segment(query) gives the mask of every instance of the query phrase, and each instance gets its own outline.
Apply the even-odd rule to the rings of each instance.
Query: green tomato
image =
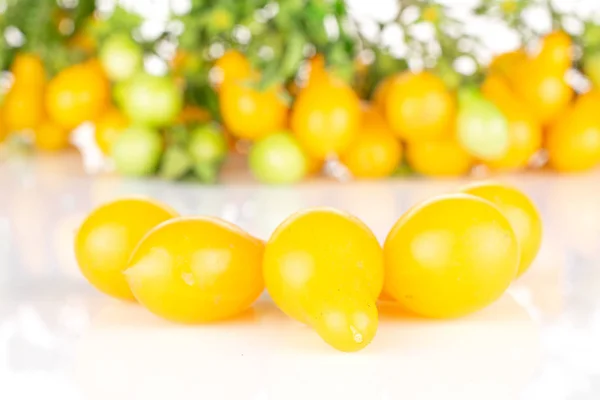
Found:
[[[153,174],[157,169],[161,156],[163,145],[161,135],[157,132],[151,129],[143,128],[129,128],[118,136],[112,148],[112,157],[114,161],[118,172],[127,176],[145,176]]]
[[[143,51],[140,46],[127,35],[123,34],[114,34],[104,43],[100,51],[99,56],[100,60],[105,71],[109,78],[114,81],[122,81],[128,79],[141,69],[143,60]]]
[[[169,125],[174,121],[182,109],[183,101],[182,94],[172,79],[168,77],[160,77],[143,73],[135,76],[124,85],[119,96],[120,103],[124,112],[132,121],[138,125],[150,127],[160,127]]]
[[[583,62],[584,63],[583,68],[586,75],[590,80],[594,87],[600,87],[600,52],[596,52],[585,56]]]
[[[478,159],[492,161],[500,158],[504,156],[508,150],[509,146],[509,137],[508,124],[506,118],[496,106],[482,96],[478,89],[466,88],[460,90],[458,95],[459,105],[459,111],[457,117],[457,133],[458,139],[465,150]]]
[[[215,163],[219,163],[226,157],[227,151],[227,144],[224,136],[215,124],[208,124],[197,127],[192,131],[188,149],[193,159],[197,163],[206,163],[210,164]]]
[[[291,134],[284,132],[280,132],[269,136],[255,143],[251,149],[249,156],[249,160],[250,168],[254,176],[261,182],[272,184],[290,184],[301,180],[307,174],[307,158],[296,139]]]

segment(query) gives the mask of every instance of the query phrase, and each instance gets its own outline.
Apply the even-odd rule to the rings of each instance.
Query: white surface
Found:
[[[182,327],[159,320],[137,306],[114,301],[96,292],[79,275],[71,246],[76,227],[93,206],[124,194],[146,194],[171,204],[183,214],[207,214],[224,217],[264,239],[288,214],[307,206],[326,205],[348,210],[364,220],[381,240],[406,208],[428,196],[452,190],[460,181],[402,180],[341,184],[318,181],[287,189],[240,183],[232,177],[228,187],[131,181],[109,176],[86,177],[76,157],[48,157],[0,164],[0,400],[37,399],[175,399],[293,400],[298,399],[388,400],[393,399],[545,399],[600,399],[600,174],[565,177],[542,175],[503,178],[530,193],[544,215],[545,233],[542,251],[533,267],[498,303],[472,317],[455,321],[410,320],[389,308],[382,308],[379,333],[368,349],[356,354],[340,354],[327,346],[310,330],[286,318],[265,297],[248,313],[235,320],[206,326]]]

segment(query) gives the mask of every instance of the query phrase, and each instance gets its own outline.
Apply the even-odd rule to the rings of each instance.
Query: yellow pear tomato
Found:
[[[117,200],[101,206],[94,210],[86,219],[77,233],[75,243],[75,252],[79,267],[85,278],[100,291],[117,298],[128,300],[135,300],[122,272],[125,268],[135,247],[145,234],[157,225],[178,215],[175,211],[164,205],[152,200],[141,198],[126,198]]]
[[[171,321],[190,324],[224,319],[240,313],[248,309],[264,289],[261,264],[265,244],[234,225],[220,219],[208,217],[180,217],[154,228],[139,244],[132,256],[125,274],[131,289],[138,301],[154,314]]]
[[[492,303],[502,295],[516,276],[519,263],[519,243],[509,221],[495,205],[480,198],[462,193],[440,196],[429,200],[412,208],[399,219],[390,232],[384,244],[385,272],[385,293],[394,298],[403,308],[423,316],[435,318],[450,318],[463,316],[476,311]]]
[[[302,211],[291,216],[276,229],[266,245],[263,266],[266,287],[276,304],[289,316],[313,327],[324,340],[335,348],[344,351],[357,351],[369,344],[375,335],[378,324],[378,315],[375,302],[381,291],[383,283],[383,259],[381,247],[376,238],[366,225],[351,215],[331,209],[318,208]]]

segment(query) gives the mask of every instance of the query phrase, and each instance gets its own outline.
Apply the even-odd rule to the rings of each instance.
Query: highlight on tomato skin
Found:
[[[118,199],[102,205],[93,210],[87,217],[77,232],[75,240],[75,254],[80,269],[85,278],[95,287],[102,292],[110,296],[125,300],[135,300],[126,282],[122,272],[126,267],[133,250],[143,236],[155,226],[177,216],[177,212],[169,207],[154,200],[142,197],[130,197]]]
[[[209,217],[178,217],[170,220],[154,228],[139,242],[128,263],[124,276],[135,298],[152,313],[167,320],[179,323],[196,324],[222,320],[240,314],[251,306],[263,290],[264,286],[261,265],[264,248],[264,243],[250,235],[238,227],[220,219]]]
[[[495,205],[488,201],[468,194],[454,193],[433,198],[413,207],[398,220],[388,235],[384,245],[384,256],[386,272],[384,292],[406,309],[419,315],[432,318],[456,318],[478,311],[498,299],[505,291],[517,275],[520,256],[519,243],[509,221]]]

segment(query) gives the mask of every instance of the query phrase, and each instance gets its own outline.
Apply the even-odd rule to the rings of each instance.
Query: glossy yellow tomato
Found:
[[[559,75],[564,74],[572,65],[574,54],[574,46],[571,38],[565,31],[555,31],[542,38],[539,53],[533,56],[537,62],[543,65],[548,69]]]
[[[509,221],[516,236],[520,249],[520,260],[517,276],[521,275],[528,269],[535,258],[541,245],[542,237],[542,223],[540,215],[537,209],[533,203],[524,193],[513,187],[493,182],[484,182],[472,184],[462,189],[462,192],[476,196],[487,200],[496,205]]]
[[[414,207],[400,218],[390,232],[384,244],[385,272],[385,292],[390,295],[406,309],[422,316],[437,318],[451,318],[463,316],[476,311],[490,304],[501,296],[516,276],[519,263],[519,244],[510,223],[498,208],[488,201],[466,194],[451,194],[434,198]]]
[[[229,50],[215,62],[214,67],[217,72],[219,80],[215,87],[219,87],[226,82],[236,82],[250,78],[252,71],[250,63],[246,57],[240,52],[233,50]]]
[[[220,109],[224,124],[233,135],[240,139],[257,140],[279,130],[284,129],[287,123],[288,108],[284,101],[281,86],[275,85],[262,91],[250,86],[248,82],[234,81],[225,81],[221,87],[219,95]]]
[[[51,121],[44,121],[34,129],[35,135],[34,139],[35,147],[38,149],[46,151],[56,151],[64,149],[69,145],[69,132],[60,126]]]
[[[236,226],[216,218],[204,217],[180,217],[154,228],[139,244],[132,256],[125,274],[130,287],[137,300],[151,312],[168,320],[183,323],[196,323],[224,319],[240,313],[249,308],[258,297],[264,288],[261,265],[264,248],[264,243],[248,234]]]
[[[317,84],[308,86],[301,91],[294,104],[290,121],[292,130],[300,142],[302,146],[311,157],[322,159],[341,153],[348,147],[358,133],[361,115],[360,106],[360,101],[356,93],[346,84],[330,76]]]
[[[49,82],[46,94],[45,103],[46,109],[50,118],[67,129],[72,129],[86,121],[92,121],[99,117],[109,104],[109,86],[106,77],[95,63],[86,63],[70,67],[62,71]]]
[[[383,260],[381,247],[373,234],[361,221],[346,213],[330,209],[309,209],[290,216],[276,229],[266,245],[263,264],[266,287],[276,304],[289,316],[312,326],[323,339],[332,346],[343,351],[357,351],[369,344],[375,335],[378,323],[378,316],[375,302],[381,291],[383,283]]]
[[[95,124],[95,136],[96,142],[103,153],[107,155],[111,154],[112,145],[121,132],[129,126],[129,120],[122,112],[115,108],[111,108],[98,119]]]
[[[134,299],[123,274],[134,248],[146,233],[159,224],[178,215],[175,211],[164,205],[152,200],[141,198],[125,198],[108,203],[97,208],[87,217],[77,233],[75,243],[75,252],[79,267],[86,279],[99,290],[113,297],[128,300]]]
[[[9,132],[18,131],[26,129],[34,129],[42,120],[44,116],[43,101],[43,94],[40,88],[35,86],[19,85],[14,85],[7,94],[2,105],[2,115],[6,128]]]
[[[562,172],[576,172],[588,170],[600,164],[600,116],[598,112],[598,105],[600,101],[600,92],[594,90],[582,96],[564,113],[558,119],[550,128],[546,138],[546,147],[548,151],[550,167]]]
[[[561,113],[565,110],[571,101],[574,94],[573,90],[567,83],[564,78],[563,74],[556,74],[548,67],[541,65],[534,60],[528,59],[520,65],[516,67],[516,71],[510,78],[511,86],[516,95],[526,104],[528,108],[542,125],[546,125],[552,122]]]
[[[46,81],[46,72],[42,61],[39,56],[31,53],[18,53],[15,58],[11,66],[10,70],[15,79],[15,85],[24,85],[36,88],[40,88],[44,86]]]
[[[456,113],[456,107],[455,100],[439,77],[427,72],[416,73],[406,72],[397,76],[390,85],[385,101],[385,115],[392,130],[402,139],[411,142],[425,140],[438,139],[445,136],[453,121]]]
[[[382,119],[376,117],[370,116],[365,112],[363,115],[363,121],[358,135],[347,149],[342,153],[341,160],[351,172],[354,177],[361,178],[380,178],[388,176],[397,168],[401,160],[402,152],[401,144]]]
[[[414,171],[425,176],[438,177],[462,176],[467,174],[473,165],[474,161],[473,157],[466,152],[454,138],[447,138],[449,139],[432,140],[407,144],[405,153],[408,164]]]
[[[541,148],[542,142],[542,128],[528,108],[524,103],[513,94],[505,79],[498,75],[489,75],[486,79],[482,86],[482,92],[486,98],[494,103],[502,112],[506,118],[508,123],[509,145],[508,149],[504,156],[499,159],[486,161],[486,165],[493,169],[516,169],[526,167],[532,156]]]

